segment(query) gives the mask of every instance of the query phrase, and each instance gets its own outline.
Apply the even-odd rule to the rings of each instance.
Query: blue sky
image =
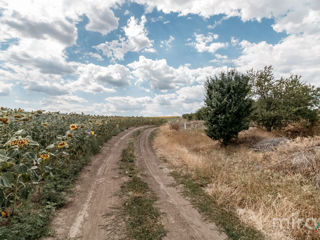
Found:
[[[113,1],[62,1],[0,0],[0,105],[13,108],[21,107],[28,110],[41,109],[51,111],[74,112],[83,112],[92,114],[157,116],[168,115],[177,115],[194,111],[203,105],[203,83],[208,76],[233,68],[243,72],[251,68],[260,69],[266,65],[273,65],[276,75],[300,74],[305,82],[320,86],[320,35],[320,3],[316,0],[285,0],[280,3],[274,0],[266,0],[258,1],[244,0],[240,2],[235,0],[171,1],[149,0]]]

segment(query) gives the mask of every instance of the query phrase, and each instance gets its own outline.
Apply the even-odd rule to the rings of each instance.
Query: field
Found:
[[[204,132],[203,128],[190,128],[184,131],[182,123],[176,127],[172,124],[161,127],[154,143],[159,156],[165,159],[177,169],[176,179],[186,187],[186,193],[198,209],[210,218],[212,215],[209,208],[203,206],[202,200],[210,197],[216,211],[213,218],[218,224],[229,231],[229,236],[233,235],[233,239],[260,239],[249,234],[253,233],[242,227],[243,223],[263,233],[265,239],[319,239],[320,235],[316,227],[319,221],[320,212],[319,201],[319,173],[320,155],[319,146],[320,136],[292,138],[275,148],[263,151],[254,148],[255,144],[266,139],[273,139],[278,137],[274,134],[257,128],[251,128],[240,133],[238,142],[227,147],[221,147],[219,143],[208,138]],[[196,181],[204,192],[198,191],[195,186]],[[220,209],[224,209],[223,213],[219,213]]]
[[[1,212],[0,221],[0,239],[36,239],[48,233],[47,225],[56,209],[62,207],[66,201],[68,193],[83,166],[87,164],[91,156],[99,152],[103,144],[113,136],[126,129],[131,127],[149,124],[157,124],[163,121],[162,119],[150,119],[138,117],[113,117],[91,116],[80,114],[47,113],[42,111],[26,112],[21,109],[11,109],[1,108],[0,115],[0,208]]]

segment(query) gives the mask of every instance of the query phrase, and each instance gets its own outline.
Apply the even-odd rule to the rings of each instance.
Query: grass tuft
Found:
[[[134,143],[130,142],[127,149],[124,150],[122,154],[122,158],[120,162],[120,171],[130,179],[126,182],[125,182],[121,189],[121,194],[123,201],[122,206],[119,213],[125,221],[126,235],[125,239],[146,240],[160,240],[167,234],[161,222],[161,214],[158,209],[153,206],[157,199],[155,195],[144,181],[138,176],[138,172],[135,165]]]

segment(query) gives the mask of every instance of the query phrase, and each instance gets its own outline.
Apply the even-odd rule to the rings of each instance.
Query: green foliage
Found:
[[[199,109],[195,112],[195,120],[205,120],[207,115],[207,111],[208,111],[207,107],[203,107]]]
[[[192,113],[187,113],[185,114],[184,114],[181,116],[185,119],[190,121],[194,119],[194,114]]]
[[[219,76],[212,77],[208,79],[205,86],[206,90],[206,97],[205,102],[207,109],[206,125],[207,127],[207,135],[213,139],[222,141],[223,145],[229,144],[233,138],[237,138],[239,132],[249,128],[249,118],[252,108],[252,101],[249,97],[250,90],[249,79],[246,75],[239,74],[235,71],[231,71],[226,73],[222,72]]]
[[[42,111],[26,112],[21,109],[14,110],[1,108],[0,115],[0,213],[0,239],[12,239],[16,240],[25,239],[38,239],[46,233],[46,227],[54,210],[64,205],[66,196],[82,167],[86,165],[93,154],[99,152],[104,142],[125,129],[135,126],[161,123],[162,119],[151,119],[136,117],[114,117],[92,116],[77,114],[43,113]]]
[[[199,109],[194,113],[184,114],[181,116],[185,119],[190,120],[205,120],[207,115],[207,107],[203,107]]]
[[[254,72],[252,69],[249,73],[250,80],[253,91],[253,95],[256,100],[255,105],[255,110],[252,119],[260,125],[266,127],[266,129],[270,131],[274,128],[280,129],[291,123],[298,122],[302,120],[306,120],[313,124],[317,122],[318,117],[317,108],[319,107],[320,97],[320,89],[302,82],[300,76],[292,75],[287,78],[281,78],[276,80],[274,77],[272,66],[267,66],[262,70]]]

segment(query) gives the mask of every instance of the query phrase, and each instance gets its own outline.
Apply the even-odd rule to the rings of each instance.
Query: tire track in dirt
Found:
[[[137,161],[138,167],[141,171],[142,177],[148,184],[151,189],[155,192],[158,197],[157,207],[164,213],[163,220],[164,227],[168,232],[166,239],[175,240],[223,240],[228,239],[226,235],[218,229],[215,224],[203,220],[203,219],[196,209],[193,208],[189,201],[184,198],[176,187],[174,187],[175,182],[173,178],[167,174],[170,172],[168,167],[164,162],[159,160],[153,150],[150,140],[149,141],[150,135],[156,128],[145,129],[139,137],[136,149]]]
[[[124,179],[119,174],[117,162],[120,160],[122,151],[127,145],[131,134],[136,131],[146,127],[140,127],[127,130],[114,137],[104,145],[100,153],[93,157],[91,161],[82,171],[76,183],[74,193],[67,205],[58,211],[52,222],[51,226],[56,233],[55,238],[46,238],[46,240],[55,239],[72,239],[101,240],[108,239],[105,231],[102,227],[105,223],[105,218],[102,216],[107,213],[119,200],[117,194]]]

